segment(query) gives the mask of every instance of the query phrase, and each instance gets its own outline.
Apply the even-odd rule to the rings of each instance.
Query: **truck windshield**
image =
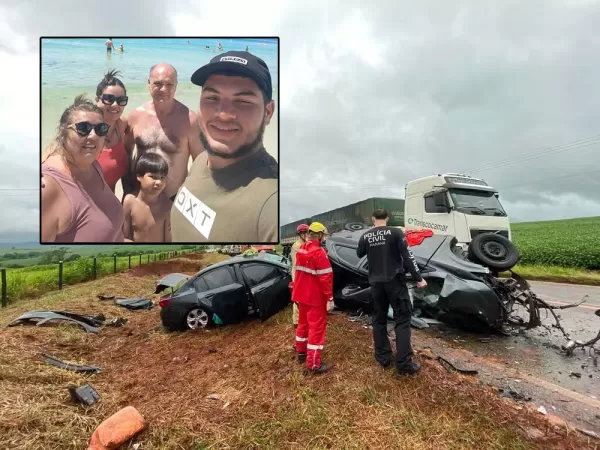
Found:
[[[507,215],[495,194],[492,192],[488,192],[476,190],[464,189],[450,189],[450,195],[457,210],[466,214],[479,215],[499,216],[506,217]]]

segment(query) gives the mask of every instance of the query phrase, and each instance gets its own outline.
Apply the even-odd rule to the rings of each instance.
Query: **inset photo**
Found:
[[[279,236],[279,148],[278,89],[279,39],[275,37],[231,38],[227,37],[193,38],[76,38],[42,37],[40,41],[41,57],[41,145],[40,244],[66,243],[150,243],[277,244]]]

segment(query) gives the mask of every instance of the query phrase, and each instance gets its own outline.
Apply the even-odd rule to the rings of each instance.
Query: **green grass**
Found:
[[[553,272],[557,267],[582,269],[600,271],[600,217],[585,218],[538,222],[520,223],[512,224],[512,239],[521,253],[521,259],[520,264],[527,266],[548,266],[553,267]]]
[[[49,265],[41,265],[19,269],[7,269],[7,294],[9,303],[22,298],[36,296],[59,288],[59,265],[54,263]],[[75,261],[63,263],[63,286],[71,285],[94,279],[94,268],[93,257],[85,256]],[[115,273],[114,257],[96,257],[96,277],[98,278]],[[141,257],[141,264],[168,259],[171,253],[167,252],[146,254]],[[117,257],[116,266],[116,273],[123,272],[129,269],[129,256]],[[131,268],[140,265],[140,255],[131,256]],[[194,250],[178,250],[178,256],[188,253]]]

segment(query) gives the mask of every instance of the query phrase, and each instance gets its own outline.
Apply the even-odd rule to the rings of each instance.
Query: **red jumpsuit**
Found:
[[[306,361],[309,369],[319,368],[321,364],[321,351],[324,346],[328,312],[327,311],[327,302],[332,299],[333,283],[333,272],[328,256],[317,240],[308,240],[298,250],[296,256],[295,277],[293,285],[292,300],[298,304],[299,314],[296,332],[296,351],[300,354],[306,354]]]

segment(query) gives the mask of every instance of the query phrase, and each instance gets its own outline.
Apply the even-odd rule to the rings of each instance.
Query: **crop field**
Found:
[[[16,269],[6,269],[7,293],[9,303],[21,298],[38,296],[44,293],[58,289],[59,283],[59,264],[48,264]],[[74,261],[62,263],[62,277],[63,287],[94,279],[94,257],[84,256]],[[111,274],[123,272],[130,268],[130,256],[120,256],[116,258],[109,256],[96,258],[96,267],[95,274],[97,278]],[[131,256],[131,268],[150,262],[166,260],[173,256],[173,251]],[[195,250],[178,250],[177,255],[182,256]]]
[[[522,223],[511,224],[513,239],[521,254],[520,265],[532,265],[555,266],[569,268],[577,268],[597,271],[600,270],[600,217],[585,218],[551,221]]]

